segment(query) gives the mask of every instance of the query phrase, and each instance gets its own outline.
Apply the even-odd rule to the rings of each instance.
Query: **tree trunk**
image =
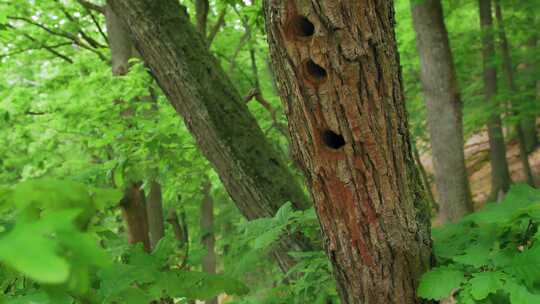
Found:
[[[423,185],[426,190],[427,199],[430,204],[432,209],[435,209],[436,213],[440,211],[440,207],[436,201],[433,194],[432,189],[428,175],[421,161],[421,158],[417,146],[416,148],[416,143],[412,142],[413,157],[414,157],[420,176]]]
[[[508,88],[511,94],[515,96],[519,93],[516,85],[514,81],[514,75],[511,55],[503,18],[501,5],[499,0],[495,0],[496,12],[496,16],[498,25],[498,29],[502,58],[503,70],[505,75]],[[525,135],[521,123],[521,119],[519,120],[515,127],[520,150],[520,158],[522,165],[524,174],[526,181],[531,187],[535,187],[535,184],[528,158]],[[521,118],[520,111],[516,109],[515,102],[510,102],[513,114]]]
[[[145,250],[150,252],[151,246],[148,231],[148,220],[146,210],[145,195],[141,188],[141,183],[133,183],[125,189],[124,195],[120,203],[126,223],[128,232],[128,241],[130,244],[143,243]]]
[[[522,115],[524,116],[520,123],[524,133],[525,145],[527,153],[533,152],[539,145],[537,128],[536,127],[536,115]],[[528,104],[532,104],[537,101],[540,96],[540,92],[537,96],[537,88],[540,89],[540,82],[535,75],[535,70],[539,62],[535,59],[528,59],[526,63],[526,68],[525,72],[527,77],[527,84],[526,88],[527,92],[526,96]],[[538,42],[538,32],[533,31],[528,41],[527,46],[529,54],[530,54],[536,50]],[[527,19],[530,21],[531,27],[535,26],[537,17],[535,17],[533,12],[531,17]],[[527,114],[526,112],[521,114]]]
[[[263,3],[271,55],[281,97],[284,100],[294,154],[305,173],[322,229],[326,252],[332,263],[342,303],[396,303],[405,304],[426,302],[417,298],[416,289],[420,276],[429,268],[431,259],[430,212],[412,154],[403,94],[399,61],[394,33],[394,14],[392,1],[365,0],[343,0],[338,2],[322,0],[307,1],[296,7],[293,1],[269,1]]]
[[[108,0],[116,13],[128,24],[138,50],[171,103],[184,120],[186,125],[196,140],[201,151],[212,164],[227,190],[244,216],[248,219],[273,216],[282,204],[288,201],[292,202],[294,208],[302,210],[309,207],[309,203],[302,189],[274,149],[267,140],[231,82],[226,76],[216,60],[209,52],[204,41],[190,22],[185,12],[176,0]],[[294,265],[294,260],[286,252],[300,250],[309,247],[305,242],[292,238],[282,244],[286,248],[279,252],[279,265],[285,270]]]
[[[214,229],[213,200],[211,196],[211,185],[210,181],[205,181],[203,188],[203,199],[201,207],[200,226],[202,237],[202,243],[207,252],[202,261],[202,270],[207,273],[216,274],[216,263],[215,242]],[[206,304],[218,304],[218,300],[216,296],[215,298],[205,301]]]
[[[145,199],[145,195],[141,188],[142,182],[137,181],[128,183],[125,187],[124,194],[120,204],[127,227],[128,235],[128,241],[130,244],[143,243],[145,250],[150,252],[153,247],[149,234],[149,222]],[[133,45],[123,22],[112,10],[110,6],[106,4],[105,9],[105,14],[108,37],[108,41],[111,52],[112,75],[117,76],[122,76],[128,73],[129,69],[129,60],[133,55]],[[126,116],[131,115],[132,111],[127,111],[121,115]],[[118,103],[124,101],[114,101]]]
[[[414,29],[416,33],[417,47],[420,55],[421,69],[421,79],[427,110],[428,122],[433,158],[434,172],[439,204],[443,220],[455,222],[465,215],[473,211],[472,201],[465,164],[462,113],[462,105],[448,35],[444,21],[442,5],[440,0],[426,0],[421,2],[412,0],[411,3]]]
[[[209,1],[207,0],[196,0],[196,18],[197,22],[196,24],[197,30],[201,33],[202,37],[206,38],[207,26],[207,22],[209,10]]]
[[[502,128],[502,124],[500,116],[498,112],[499,106],[496,100],[497,86],[497,71],[495,65],[495,52],[493,32],[493,21],[491,0],[479,0],[480,25],[482,30],[482,38],[483,50],[482,50],[484,70],[484,96],[486,101],[490,104],[492,113],[491,113],[487,123],[490,152],[491,176],[491,189],[490,200],[496,199],[500,192],[507,193],[510,187],[511,180],[506,157],[506,150]]]
[[[161,185],[157,181],[152,181],[150,185],[150,191],[146,208],[148,220],[149,232],[149,237],[152,249],[154,249],[159,241],[163,238],[164,234],[164,221],[163,206]]]
[[[109,47],[111,51],[111,62],[113,75],[119,76],[127,74],[129,70],[129,60],[133,55],[133,44],[129,36],[129,33],[124,23],[113,11],[110,5],[105,5],[105,16]]]

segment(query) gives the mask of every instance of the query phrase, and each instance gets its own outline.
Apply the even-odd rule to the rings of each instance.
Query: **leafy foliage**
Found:
[[[106,207],[119,200],[119,192],[106,189],[95,189],[76,182],[53,180],[33,180],[22,183],[3,191],[1,199],[4,211],[13,208],[16,212],[12,220],[3,224],[4,232],[0,234],[0,262],[16,272],[8,271],[0,274],[15,301],[40,301],[37,303],[56,303],[60,300],[70,304],[75,300],[89,300],[101,303],[114,303],[118,301],[128,301],[132,303],[145,303],[165,297],[206,299],[211,298],[223,292],[242,295],[248,292],[247,286],[234,279],[223,275],[187,271],[172,268],[168,257],[176,255],[175,241],[170,236],[162,239],[154,251],[150,255],[139,246],[131,248],[127,247],[119,254],[115,248],[101,247],[98,243],[106,241],[105,234],[93,232],[94,228],[89,226],[97,206]],[[16,271],[31,281],[23,286],[15,285],[19,278]]]
[[[301,232],[318,248],[322,247],[318,223],[313,209],[299,213],[286,203],[274,217],[247,222],[234,207],[226,190],[197,147],[193,138],[141,61],[132,59],[129,73],[121,78],[112,76],[104,16],[80,5],[78,1],[22,1],[0,0],[0,215],[0,302],[15,303],[147,303],[161,297],[172,297],[184,304],[187,299],[206,299],[225,292],[230,303],[338,303],[335,285],[328,260],[322,250],[288,253],[299,262],[286,274],[281,273],[270,257],[281,237]],[[536,303],[538,265],[537,192],[518,186],[504,204],[491,206],[457,224],[435,230],[435,251],[439,266],[425,276],[419,291],[426,298],[440,299],[453,293],[464,303]],[[289,142],[281,126],[287,124],[268,64],[268,56],[261,1],[211,0],[208,18],[209,30],[223,21],[210,47],[239,92],[244,96],[258,86],[272,110],[254,101],[248,103],[249,109],[268,138],[301,180],[289,156]],[[476,3],[472,1],[442,1],[463,100],[465,129],[467,136],[479,131],[492,111],[506,112],[503,108],[487,107],[482,99],[480,40]],[[125,224],[119,206],[123,190],[134,181],[140,181],[142,190],[148,193],[153,182],[161,184],[165,213],[173,211],[184,215],[187,240],[180,244],[171,225],[167,224],[164,237],[151,253],[127,243]],[[530,29],[539,27],[533,14],[540,5],[539,0],[521,1],[500,0],[509,19],[508,31],[517,68],[516,81],[521,93],[512,95],[502,86],[497,99],[515,101],[521,113],[533,116],[540,112],[539,104],[535,98],[534,83],[540,76],[538,47],[526,44],[532,38]],[[409,114],[413,133],[421,148],[427,148],[426,115],[419,80],[419,63],[410,13],[409,0],[398,0],[396,4],[397,34]],[[202,193],[201,186],[209,180],[212,185],[211,196],[214,202],[215,228],[209,232],[200,227]],[[199,241],[211,232],[216,238],[217,274],[201,273],[201,264],[208,251]],[[195,22],[195,1],[182,1]],[[505,112],[505,123],[514,123],[518,118]],[[104,0],[93,0],[94,4],[105,4]]]
[[[455,224],[449,224],[433,230],[434,250],[438,266],[423,276],[418,291],[420,296],[427,299],[441,300],[455,294],[461,303],[535,303],[540,301],[540,250],[538,226],[540,222],[540,191],[525,185],[515,185],[501,203],[488,204],[483,210],[470,215]]]

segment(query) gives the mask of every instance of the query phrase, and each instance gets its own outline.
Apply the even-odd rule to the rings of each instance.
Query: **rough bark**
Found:
[[[150,243],[153,250],[158,243],[164,235],[164,221],[163,206],[161,185],[157,181],[152,181],[150,185],[150,192],[148,196],[148,201],[146,207],[147,214],[148,220],[149,231],[149,235]]]
[[[519,94],[517,87],[514,80],[514,72],[508,39],[506,33],[500,0],[495,0],[496,14],[502,59],[503,70],[505,75],[507,86],[511,94],[515,96],[515,95]],[[520,160],[522,164],[523,172],[527,182],[530,186],[535,187],[535,184],[530,164],[528,158],[525,135],[520,119],[515,126],[520,152]],[[520,117],[520,113],[512,100],[510,103],[513,114]]]
[[[146,210],[145,195],[140,183],[133,183],[125,189],[124,195],[121,201],[120,206],[122,209],[128,232],[128,241],[130,244],[143,243],[145,250],[150,251],[151,249],[150,241],[148,231],[148,222]]]
[[[462,115],[462,107],[456,74],[447,31],[444,22],[443,10],[440,0],[432,0],[418,1],[412,0],[411,4],[414,28],[416,33],[416,41],[421,63],[421,80],[427,109],[428,123],[433,159],[435,181],[439,206],[443,220],[455,222],[465,215],[473,211],[472,200],[465,163]]]
[[[214,231],[213,199],[211,196],[211,183],[207,180],[203,186],[202,193],[203,191],[203,200],[201,206],[200,227],[202,235],[201,241],[204,247],[208,251],[202,260],[202,269],[204,272],[213,274],[216,273],[216,264],[215,241]],[[218,300],[216,296],[215,298],[205,301],[206,304],[218,304]]]
[[[495,65],[495,51],[493,29],[493,21],[491,0],[478,0],[479,6],[480,24],[482,31],[482,42],[483,46],[482,53],[483,59],[484,97],[487,103],[489,103],[492,109],[492,113],[488,119],[487,123],[490,151],[491,177],[491,190],[490,199],[492,200],[496,198],[500,192],[507,193],[510,187],[511,181],[506,155],[506,150],[502,128],[502,124],[500,116],[498,112],[499,106],[496,100],[497,88],[497,71]]]
[[[227,190],[242,213],[248,219],[273,216],[283,203],[290,201],[296,209],[307,209],[309,203],[302,189],[274,149],[267,140],[231,82],[226,76],[215,58],[211,55],[199,33],[195,30],[181,6],[175,0],[109,0],[108,2],[116,13],[128,24],[137,48],[159,84],[176,110],[183,118],[187,127],[195,138],[200,149],[216,170]],[[295,238],[290,238],[281,244],[285,247],[279,251],[278,261],[282,269],[288,269],[295,262],[286,252],[300,250],[308,246],[303,242]]]
[[[339,293],[342,303],[397,303],[404,304],[425,302],[416,297],[416,288],[421,274],[429,268],[431,259],[429,218],[430,212],[411,151],[399,62],[394,32],[394,14],[392,1],[365,0],[319,1],[282,1],[268,0],[263,2],[273,67],[275,71],[280,94],[285,104],[294,153],[306,176],[322,229],[326,253],[332,263]]]

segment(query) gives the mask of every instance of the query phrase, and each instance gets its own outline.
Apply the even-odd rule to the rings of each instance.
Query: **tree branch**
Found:
[[[73,41],[77,45],[94,53],[103,61],[107,61],[106,57],[98,51],[90,46],[89,46],[84,43],[75,35],[71,33],[63,31],[57,31],[49,28],[45,26],[30,19],[23,17],[8,16],[7,18],[11,20],[15,20],[22,21],[40,28],[41,29],[52,35],[58,36]]]
[[[96,27],[101,35],[103,37],[104,41],[108,42],[108,37],[104,32],[101,26],[95,16],[92,12],[92,11],[88,9],[88,14],[90,15],[93,22]]]
[[[98,12],[102,14],[105,14],[105,10],[104,6],[102,6],[98,5],[86,0],[76,0],[77,2],[87,9],[92,10]]]
[[[94,48],[104,48],[105,46],[101,44],[93,38],[84,32],[79,25],[80,25],[76,19],[70,14],[60,2],[59,0],[54,0],[60,5],[60,9],[66,17],[66,18],[72,22],[77,24],[78,28],[78,32],[81,36],[88,44]]]
[[[69,42],[63,42],[65,43],[60,43],[52,45],[46,45],[44,44],[36,46],[33,46],[21,49],[16,50],[12,52],[1,54],[0,55],[0,59],[6,57],[12,56],[23,53],[28,51],[35,50],[45,49],[49,51],[51,50],[49,49],[53,49],[64,46],[71,45],[71,43]]]
[[[207,38],[207,42],[208,46],[210,46],[217,35],[217,34],[221,28],[225,23],[225,17],[227,13],[227,6],[225,6],[220,12],[218,19],[212,28]]]
[[[73,60],[66,55],[63,54],[59,52],[54,48],[50,46],[48,46],[29,35],[30,34],[23,33],[24,38],[25,37],[29,40],[40,44],[40,48],[42,48],[46,50],[55,56],[62,59],[67,62],[71,64],[75,63],[74,62]]]

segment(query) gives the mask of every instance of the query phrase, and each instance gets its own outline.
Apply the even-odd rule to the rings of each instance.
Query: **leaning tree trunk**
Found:
[[[506,32],[502,10],[499,0],[495,0],[496,14],[500,44],[502,56],[502,61],[503,69],[509,91],[514,96],[519,94],[517,87],[514,80],[514,70],[511,57],[509,44]],[[528,158],[526,138],[521,122],[521,113],[516,106],[515,102],[511,101],[510,103],[513,114],[520,118],[515,127],[518,139],[518,143],[520,151],[520,160],[522,164],[524,174],[526,181],[531,187],[535,187],[534,179]]]
[[[455,222],[465,215],[473,211],[472,202],[465,163],[462,115],[462,105],[448,35],[444,21],[442,5],[440,0],[426,0],[420,2],[413,0],[411,2],[413,21],[421,64],[421,78],[428,116],[428,122],[433,158],[435,181],[441,213],[443,220]]]
[[[416,297],[416,288],[421,274],[429,268],[431,253],[430,246],[429,209],[411,151],[399,61],[394,33],[394,14],[392,1],[366,0],[343,0],[338,2],[322,0],[302,1],[280,1],[266,0],[264,6],[265,16],[273,66],[281,96],[285,103],[294,154],[305,173],[323,232],[325,250],[333,265],[339,293],[342,303],[397,303],[404,304],[424,302]]]
[[[267,140],[231,82],[226,76],[216,59],[212,56],[201,36],[190,22],[184,8],[176,0],[109,0],[108,3],[129,27],[138,50],[162,89],[176,110],[184,119],[186,125],[196,140],[201,151],[212,164],[227,190],[244,216],[248,219],[273,216],[285,202],[290,201],[296,209],[307,209],[309,203],[302,189],[277,153]],[[277,247],[276,255],[281,268],[286,270],[294,264],[294,260],[286,252],[309,248],[306,242],[298,237],[291,237],[283,240]]]
[[[496,100],[497,86],[497,71],[495,65],[495,53],[493,29],[493,21],[491,0],[479,0],[479,5],[480,23],[482,31],[482,40],[483,48],[482,52],[484,69],[484,96],[486,101],[492,106],[491,113],[487,123],[490,152],[491,176],[491,190],[490,199],[496,198],[500,192],[506,193],[510,189],[511,180],[506,155],[506,150],[502,128],[502,124],[500,116],[498,112],[499,106]]]

